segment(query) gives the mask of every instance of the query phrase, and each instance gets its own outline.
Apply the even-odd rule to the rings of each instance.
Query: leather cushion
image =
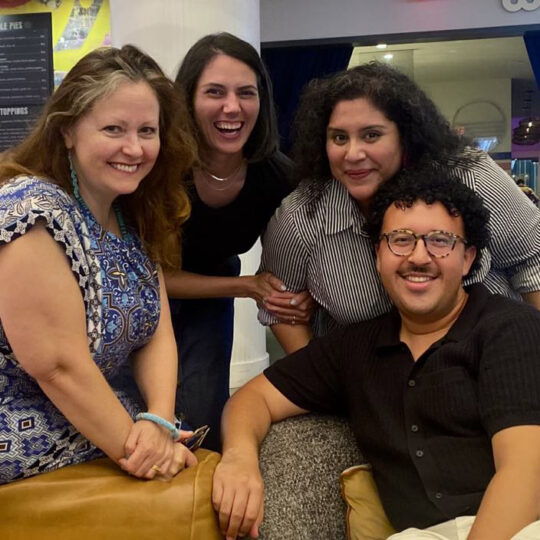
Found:
[[[223,538],[219,531],[215,514],[211,502],[211,494],[213,474],[220,457],[217,453],[201,449],[196,452],[199,462],[197,466],[184,470],[171,481],[144,481],[128,476],[110,460],[106,458],[71,466],[5,485],[0,487],[0,505],[2,517],[0,527],[2,540],[119,540],[166,540],[170,539],[211,540]]]

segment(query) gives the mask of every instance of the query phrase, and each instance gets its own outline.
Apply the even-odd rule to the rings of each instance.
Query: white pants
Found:
[[[389,537],[387,540],[466,540],[476,516],[463,516],[422,530],[420,529],[410,528]],[[511,540],[540,540],[540,520],[530,524],[513,536]]]

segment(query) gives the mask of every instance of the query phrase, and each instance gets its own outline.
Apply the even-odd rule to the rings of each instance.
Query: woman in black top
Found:
[[[277,308],[285,317],[295,316],[295,322],[306,322],[309,316],[305,309],[311,299],[304,293],[294,295],[285,291],[283,283],[269,273],[239,277],[240,265],[237,255],[249,250],[263,231],[268,221],[284,196],[290,192],[291,163],[278,149],[278,138],[269,77],[256,50],[249,44],[225,32],[203,37],[189,50],[180,67],[176,81],[184,89],[199,143],[200,165],[193,170],[191,190],[192,213],[183,230],[183,268],[166,276],[167,291],[171,300],[172,312],[179,354],[179,388],[177,394],[177,410],[192,427],[208,424],[211,430],[205,446],[215,449],[220,447],[219,427],[221,412],[229,393],[229,373],[233,325],[233,302],[235,297],[249,297],[268,308]]]

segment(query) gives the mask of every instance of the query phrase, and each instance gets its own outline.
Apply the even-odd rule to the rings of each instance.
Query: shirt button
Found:
[[[408,382],[408,386],[411,387],[415,387],[416,383],[416,381],[414,380],[409,380]]]
[[[418,458],[422,458],[424,456],[424,452],[421,450],[417,450],[415,453]]]
[[[412,432],[418,432],[419,430],[419,429],[418,425],[413,424],[412,426],[411,424],[411,428],[410,428]]]
[[[439,500],[443,498],[443,494],[439,492],[435,493],[435,497],[438,501]]]

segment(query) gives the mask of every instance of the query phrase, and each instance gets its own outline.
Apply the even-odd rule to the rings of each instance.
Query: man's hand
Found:
[[[291,402],[276,389],[261,373],[250,381],[230,398],[225,407],[222,418],[223,448],[223,457],[216,469],[213,481],[212,503],[218,515],[220,529],[228,540],[234,540],[239,536],[249,535],[254,538],[258,538],[258,529],[263,517],[263,482],[258,463],[258,449],[271,424],[287,417],[307,412]]]
[[[217,467],[214,475],[212,500],[214,508],[218,514],[220,528],[227,540],[234,540],[239,536],[245,536],[249,534],[252,538],[258,538],[258,528],[263,518],[263,482],[257,461],[247,459],[231,449],[226,453]]]

